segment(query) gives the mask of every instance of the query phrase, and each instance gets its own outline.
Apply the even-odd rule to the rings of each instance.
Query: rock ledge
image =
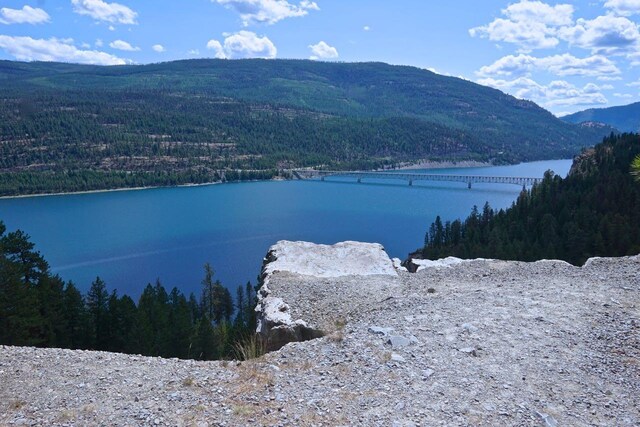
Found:
[[[333,288],[337,282],[341,282],[341,288],[360,285],[365,277],[376,277],[380,280],[395,284],[398,277],[394,264],[380,244],[348,241],[330,245],[315,244],[307,242],[281,241],[271,247],[264,261],[261,275],[262,285],[258,294],[259,301],[256,309],[258,320],[257,332],[261,334],[269,351],[276,350],[289,342],[310,340],[325,335],[331,327],[331,318],[334,322],[347,314],[332,307],[331,312],[305,311],[298,310],[299,317],[294,321],[290,304],[299,308],[310,300],[319,305],[323,305],[323,296],[334,296],[322,294],[323,290],[318,288],[330,283]],[[304,291],[300,293],[301,285],[306,282],[316,282],[304,287]],[[306,291],[315,292],[316,298],[311,299]]]

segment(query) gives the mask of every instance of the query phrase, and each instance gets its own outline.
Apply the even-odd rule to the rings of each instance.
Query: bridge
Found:
[[[356,179],[359,184],[365,179],[386,180],[398,180],[407,181],[410,186],[417,181],[437,181],[460,182],[467,184],[468,188],[471,189],[473,184],[478,183],[486,183],[509,184],[519,185],[524,189],[542,181],[542,178],[514,177],[480,176],[474,175],[458,175],[436,174],[414,173],[374,172],[350,171],[334,171],[303,169],[291,170],[294,177],[301,180],[314,179],[319,179],[323,181],[327,178],[331,177],[346,178],[351,178]]]

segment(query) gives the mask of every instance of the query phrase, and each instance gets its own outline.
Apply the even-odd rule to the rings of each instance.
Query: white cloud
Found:
[[[228,8],[233,9],[239,13],[245,27],[253,23],[262,23],[273,24],[281,20],[288,18],[306,16],[310,10],[319,10],[318,6],[314,1],[304,0],[297,5],[291,3],[287,0],[210,0]]]
[[[125,41],[121,40],[115,40],[109,44],[110,47],[114,49],[126,51],[139,51],[140,49],[139,47],[135,47],[133,46],[129,43]]]
[[[607,53],[611,54],[628,52],[636,49],[640,40],[640,32],[638,29],[638,25],[627,18],[610,15],[599,16],[592,20],[578,19],[575,26],[563,28],[558,33],[559,37],[567,41],[572,45],[591,50],[597,53]]]
[[[607,0],[604,5],[604,7],[610,9],[613,13],[624,16],[630,16],[636,14],[640,14],[640,0]]]
[[[104,44],[103,40],[101,39],[96,39],[95,44],[96,47],[102,47]]]
[[[522,99],[529,99],[541,105],[546,108],[564,107],[569,106],[580,106],[601,105],[609,102],[601,92],[594,90],[597,86],[588,83],[583,89],[563,80],[552,81],[547,85],[540,84],[530,78],[524,77],[512,80],[498,80],[491,78],[480,79],[478,83],[496,88]]]
[[[519,45],[521,51],[525,52],[537,49],[553,48],[558,45],[559,41],[551,30],[544,23],[530,22],[516,22],[509,20],[501,19],[497,19],[486,26],[471,28],[469,32],[472,37],[478,37],[487,38],[492,41],[511,43]]]
[[[371,29],[371,27],[367,25],[366,25],[363,27],[363,31],[370,31]]]
[[[520,54],[516,56],[512,55],[508,55],[497,60],[493,64],[481,67],[477,74],[483,76],[509,76],[529,74],[536,66],[536,62],[538,58],[528,55]]]
[[[40,61],[55,61],[102,65],[124,65],[126,61],[113,55],[103,52],[92,50],[81,50],[74,46],[72,40],[62,40],[54,38],[46,39],[34,39],[30,37],[16,37],[0,35],[0,48],[4,50],[13,56],[18,60],[29,61],[37,60]]]
[[[0,9],[0,23],[5,24],[21,24],[25,23],[30,24],[38,24],[50,22],[50,17],[47,12],[39,8],[34,8],[26,5],[21,9],[12,9],[4,7]]]
[[[152,49],[156,52],[161,53],[166,51],[164,50],[166,50],[164,46],[160,44],[156,44],[152,46]]]
[[[228,58],[221,43],[217,40],[210,40],[207,44],[207,49],[215,51],[214,52],[214,57],[220,59],[224,59]]]
[[[633,96],[632,94],[622,93],[614,93],[613,96],[619,98],[625,98],[623,99],[633,98]]]
[[[198,56],[200,55],[200,51],[197,49],[192,49],[188,51],[187,50],[187,54],[191,55],[192,56]]]
[[[626,86],[633,87],[640,87],[640,80],[637,81],[628,83],[627,82]]]
[[[316,44],[307,46],[311,49],[312,56],[311,54],[310,59],[314,60],[323,59],[334,59],[339,56],[338,52],[336,48],[329,45],[325,41],[321,41]]]
[[[127,24],[129,25],[136,24],[137,13],[128,7],[118,3],[108,3],[102,0],[70,0],[74,6],[74,12],[82,15],[86,15],[98,20],[112,23]]]
[[[636,52],[632,52],[626,55],[626,58],[629,62],[632,67],[639,66],[640,66],[640,47]]]
[[[571,24],[574,10],[573,6],[569,4],[561,4],[554,6],[549,5],[540,1],[534,1],[522,0],[518,3],[512,4],[501,12],[514,22],[523,21],[534,21],[554,26],[562,26]]]
[[[619,75],[621,72],[615,64],[611,60],[604,56],[600,55],[595,55],[585,58],[578,58],[570,54],[567,53],[559,55],[555,55],[541,58],[528,55],[522,54],[516,56],[510,55],[501,58],[492,64],[483,67],[476,73],[481,76],[509,76],[507,77],[529,75],[532,71],[543,70],[558,76],[589,76],[593,77],[602,76],[612,76]]]
[[[598,75],[597,80],[602,81],[619,81],[624,79],[620,76],[599,76]]]
[[[552,56],[538,59],[538,67],[545,69],[551,73],[560,76],[590,76],[613,75],[620,74],[620,70],[611,60],[604,56],[600,55],[596,55],[584,58],[578,58],[572,55],[565,53],[566,54]]]
[[[256,58],[266,58],[268,59],[275,58],[277,54],[277,50],[275,46],[269,38],[265,36],[261,37],[252,32],[243,30],[233,34],[224,34],[226,37],[223,44],[216,40],[210,40],[207,44],[207,49],[214,51],[214,56],[221,59]]]
[[[517,44],[522,52],[527,52],[536,49],[552,48],[558,45],[559,41],[556,35],[558,27],[569,25],[573,22],[573,6],[566,4],[551,6],[540,1],[521,0],[520,2],[513,4],[502,10],[502,14],[507,18],[497,18],[488,25],[476,27],[469,30],[469,34],[473,37],[487,38],[492,41]]]
[[[583,89],[585,93],[595,93],[607,90],[611,90],[615,88],[611,85],[607,84],[603,85],[597,85],[593,83],[589,83],[585,85]]]

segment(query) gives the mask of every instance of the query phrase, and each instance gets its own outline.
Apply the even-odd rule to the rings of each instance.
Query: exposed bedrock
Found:
[[[256,308],[258,320],[257,332],[261,335],[269,351],[276,350],[290,342],[303,341],[320,337],[335,330],[354,313],[373,301],[382,300],[391,293],[393,288],[398,286],[398,275],[393,263],[380,244],[347,241],[331,245],[325,245],[302,242],[281,241],[271,247],[264,260],[261,277],[263,282],[258,294],[258,304]]]

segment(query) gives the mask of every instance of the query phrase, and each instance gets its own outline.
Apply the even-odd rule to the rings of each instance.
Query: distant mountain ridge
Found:
[[[153,64],[108,67],[54,63],[0,61],[0,89],[3,94],[0,117],[0,194],[75,189],[81,190],[139,185],[160,185],[270,176],[275,169],[323,165],[346,169],[374,168],[418,159],[441,160],[474,160],[505,163],[574,156],[582,147],[594,145],[611,130],[607,128],[574,126],[559,119],[535,104],[465,80],[439,75],[423,69],[379,63],[330,63],[300,60],[228,60],[200,59]],[[254,171],[238,175],[237,170]]]
[[[578,124],[585,122],[596,122],[605,124],[615,128],[622,132],[640,132],[640,102],[636,102],[628,105],[594,109],[589,109],[565,116],[560,118],[570,123]]]

